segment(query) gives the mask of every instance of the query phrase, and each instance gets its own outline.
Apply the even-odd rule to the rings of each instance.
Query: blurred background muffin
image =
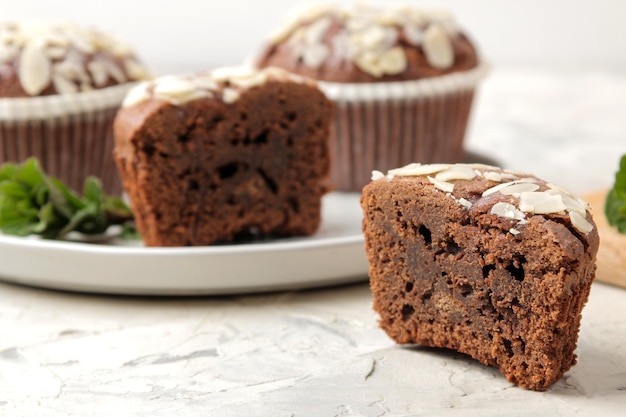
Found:
[[[331,181],[337,191],[359,191],[368,182],[372,169],[380,167],[384,170],[416,161],[424,163],[441,162],[458,162],[464,159],[463,141],[476,85],[485,74],[486,68],[472,43],[446,11],[424,10],[408,6],[377,6],[359,3],[350,6],[316,5],[295,10],[287,16],[285,26],[271,34],[265,47],[255,62],[259,67],[276,66],[320,80],[319,86],[336,105],[336,117],[331,133],[332,164]]]
[[[121,194],[121,185],[112,156],[113,143],[112,121],[126,93],[135,81],[149,78],[150,74],[138,60],[133,50],[123,42],[105,33],[73,23],[65,22],[26,21],[0,23],[0,162],[20,162],[31,156],[36,157],[49,174],[59,178],[76,191],[82,191],[83,179],[90,174],[102,179],[106,193]]]

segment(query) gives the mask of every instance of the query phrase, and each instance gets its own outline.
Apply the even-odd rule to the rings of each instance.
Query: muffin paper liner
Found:
[[[422,80],[379,83],[334,83],[318,81],[319,88],[335,103],[335,119],[331,126],[330,143],[332,157],[330,179],[332,185],[336,191],[360,191],[370,180],[372,170],[386,171],[414,162],[428,163],[441,162],[453,163],[462,161],[465,153],[463,143],[475,89],[489,69],[485,63],[471,70]]]
[[[122,191],[121,183],[112,154],[114,144],[112,128],[113,120],[127,92],[134,82],[82,93],[26,98],[0,98],[0,163],[9,162],[21,162],[30,157],[36,157],[49,175],[59,178],[75,191],[82,192],[85,177],[92,175],[101,179],[105,193],[119,195]]]

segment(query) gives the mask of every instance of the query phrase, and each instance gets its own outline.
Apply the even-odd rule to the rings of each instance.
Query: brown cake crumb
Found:
[[[469,355],[484,364],[497,367],[508,380],[522,387],[539,391],[546,390],[576,363],[575,351],[583,306],[586,302],[596,269],[595,258],[599,243],[598,233],[584,201],[558,187],[529,175],[476,164],[413,165],[388,173],[374,173],[375,180],[363,189],[364,230],[375,310],[380,314],[380,325],[395,342],[453,349]]]
[[[272,69],[259,72],[234,69],[230,70],[221,69],[212,73],[186,77],[168,77],[143,84],[130,92],[115,122],[115,156],[135,213],[137,225],[146,245],[153,246],[205,245],[234,239],[241,234],[252,233],[286,236],[313,234],[320,224],[321,196],[327,191],[326,181],[329,165],[327,136],[332,105],[311,81]]]

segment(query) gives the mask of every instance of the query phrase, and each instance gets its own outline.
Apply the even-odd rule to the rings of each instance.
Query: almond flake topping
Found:
[[[535,191],[539,189],[539,185],[533,183],[525,182],[519,182],[503,188],[500,191],[501,194],[506,195],[518,195],[524,192],[531,192]]]
[[[569,214],[570,219],[574,227],[583,233],[586,234],[593,230],[593,225],[589,222],[583,216],[576,212],[571,211]]]
[[[593,224],[587,220],[589,206],[586,201],[559,187],[542,181],[537,178],[516,171],[504,170],[489,165],[473,164],[425,164],[413,163],[400,168],[389,170],[386,175],[379,171],[373,171],[372,180],[386,179],[391,182],[396,176],[405,177],[418,176],[425,177],[439,190],[451,195],[454,190],[456,181],[470,181],[477,177],[501,183],[482,192],[482,197],[487,197],[496,193],[507,198],[507,201],[496,201],[490,210],[490,214],[509,219],[516,220],[518,225],[528,224],[527,216],[553,214],[568,215],[573,227],[585,234],[593,230]],[[474,205],[465,198],[452,196],[462,207],[470,208]],[[522,232],[512,227],[509,231],[513,234],[518,234]]]
[[[546,214],[563,212],[567,209],[560,194],[552,194],[545,192],[524,192],[521,193],[519,205],[520,209],[525,212],[537,214]]]
[[[444,69],[451,67],[454,62],[454,50],[449,36],[441,26],[437,24],[431,24],[424,34],[424,40],[423,47],[428,62],[433,68]]]
[[[294,59],[299,60],[309,67],[317,68],[332,55],[334,59],[350,60],[363,71],[375,77],[402,73],[408,67],[404,48],[397,44],[402,32],[408,42],[415,46],[421,45],[429,64],[435,68],[446,69],[454,64],[454,56],[451,39],[459,34],[451,14],[418,9],[406,6],[387,6],[383,7],[359,3],[352,6],[346,7],[329,5],[325,6],[314,5],[308,8],[302,8],[289,15],[287,23],[270,37],[270,42],[275,44],[285,41],[292,48]],[[335,21],[340,29],[333,31],[332,39],[325,39]],[[333,45],[331,50],[326,43]]]
[[[25,92],[31,95],[37,95],[43,91],[50,83],[51,79],[51,63],[46,54],[44,45],[40,42],[31,41],[26,44],[21,53],[18,74],[19,79]]]
[[[388,175],[392,176],[423,176],[437,173],[451,167],[451,164],[427,164],[423,165],[418,163],[413,163],[400,168],[393,169],[388,172]]]
[[[513,219],[520,220],[525,218],[525,214],[517,208],[517,207],[510,203],[504,202],[499,202],[494,204],[490,211],[490,214],[494,214],[501,217]]]
[[[470,180],[476,177],[476,172],[471,167],[462,165],[454,165],[449,168],[445,170],[438,172],[435,177],[436,179],[444,181],[457,180]]]
[[[95,82],[103,78],[99,75],[90,77],[85,66],[101,59],[109,75],[118,83],[150,78],[150,74],[136,60],[134,68],[120,69],[116,63],[117,59],[133,56],[132,52],[118,41],[106,34],[71,23],[34,21],[25,21],[18,23],[0,23],[0,61],[4,62],[17,61],[17,77],[25,93],[33,97],[40,94],[51,84],[59,94],[72,93],[76,90],[84,91],[103,86],[106,82]]]
[[[434,186],[442,191],[450,193],[454,190],[454,185],[455,184],[444,181],[439,180],[430,176],[426,177]]]
[[[217,96],[221,95],[223,101],[227,104],[232,104],[238,100],[242,91],[265,83],[270,80],[285,81],[314,85],[313,81],[304,78],[275,67],[270,67],[259,70],[246,66],[239,67],[223,67],[210,72],[186,76],[164,76],[138,85],[129,91],[123,103],[123,107],[129,107],[149,100],[154,97],[178,105],[201,98]]]
[[[384,178],[385,178],[385,176],[382,172],[375,170],[373,170],[372,173],[371,180],[374,181]]]
[[[466,208],[468,208],[472,207],[472,203],[466,199],[465,198],[461,198],[459,199],[458,200],[459,204]]]

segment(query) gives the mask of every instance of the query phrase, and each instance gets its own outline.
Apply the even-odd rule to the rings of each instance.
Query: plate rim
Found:
[[[356,196],[339,197],[322,206],[323,218],[317,232],[310,236],[288,237],[241,243],[190,247],[145,247],[139,240],[130,244],[118,238],[100,242],[84,242],[72,240],[48,240],[34,236],[20,237],[0,234],[0,281],[31,287],[95,294],[146,296],[193,296],[230,295],[306,289],[363,281],[368,278],[368,265],[365,253],[365,238],[354,215],[359,209]]]

